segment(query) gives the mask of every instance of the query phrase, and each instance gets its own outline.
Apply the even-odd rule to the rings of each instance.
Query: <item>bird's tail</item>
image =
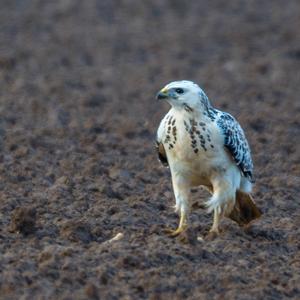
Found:
[[[241,191],[237,191],[236,194],[236,202],[234,207],[230,214],[229,213],[228,217],[236,222],[241,226],[247,225],[248,224],[253,220],[259,218],[262,214],[260,210],[256,205],[253,200],[250,194]]]

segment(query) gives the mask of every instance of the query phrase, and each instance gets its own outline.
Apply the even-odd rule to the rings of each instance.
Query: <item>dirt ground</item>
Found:
[[[129,0],[85,1],[1,0],[0,21],[0,294],[2,299],[300,299],[300,98],[300,4],[298,0],[204,1],[155,0],[149,1]],[[209,195],[200,189],[193,190],[190,229],[182,237],[170,238],[163,233],[164,228],[177,226],[178,218],[173,209],[174,201],[169,172],[157,161],[154,145],[155,134],[160,120],[168,110],[168,105],[155,102],[155,94],[165,84],[176,79],[190,79],[200,84],[216,107],[228,111],[238,119],[245,130],[252,149],[256,181],[253,196],[265,215],[245,230],[229,220],[222,221],[222,234],[213,241],[197,241],[197,236],[205,236],[212,222],[212,217],[200,206]],[[118,233],[123,233],[123,239],[108,243]]]

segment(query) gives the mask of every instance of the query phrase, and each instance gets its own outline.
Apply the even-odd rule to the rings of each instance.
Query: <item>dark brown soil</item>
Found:
[[[0,295],[2,299],[300,299],[300,294],[300,71],[300,5],[298,0],[209,1],[139,0],[85,1],[2,0],[0,13]],[[235,115],[246,131],[252,149],[255,165],[256,183],[253,196],[265,215],[245,230],[229,220],[222,221],[222,235],[211,241],[198,241],[197,237],[206,235],[213,218],[200,206],[208,195],[200,189],[193,191],[193,208],[190,228],[182,237],[170,238],[162,230],[168,226],[175,227],[179,219],[172,209],[174,204],[169,171],[157,162],[154,144],[156,128],[169,106],[155,102],[155,94],[165,83],[177,79],[192,79],[202,86],[215,106]],[[124,234],[124,238],[110,243],[106,242],[120,232]]]

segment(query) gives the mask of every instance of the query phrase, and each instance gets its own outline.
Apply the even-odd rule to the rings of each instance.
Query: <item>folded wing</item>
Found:
[[[224,112],[219,112],[218,115],[217,123],[222,132],[224,136],[224,145],[232,156],[235,162],[240,169],[243,175],[251,182],[253,182],[253,166],[250,149],[244,133],[241,127],[237,121],[229,114]]]

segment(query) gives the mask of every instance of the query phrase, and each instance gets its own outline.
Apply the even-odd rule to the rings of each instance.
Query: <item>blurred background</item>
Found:
[[[279,111],[283,111],[294,102],[296,106],[299,77],[299,38],[299,3],[295,1],[231,1],[147,1],[80,1],[72,0],[50,1],[9,1],[1,0],[1,39],[0,52],[2,113],[6,116],[3,121],[11,124],[15,121],[20,126],[73,126],[82,126],[89,120],[96,118],[100,122],[115,121],[126,118],[136,122],[147,122],[155,116],[155,126],[161,115],[162,108],[155,103],[154,96],[157,90],[170,81],[178,79],[190,79],[201,85],[215,105],[222,108],[232,103],[230,110],[235,114],[240,113],[242,106],[247,103],[245,114],[261,109],[265,99]]]
[[[32,0],[0,0],[0,251],[0,294],[4,297],[56,297],[120,299],[168,299],[196,299],[208,297],[216,299],[277,299],[299,297],[299,203],[298,198],[300,182],[299,142],[300,120],[300,4],[298,0],[231,0],[195,1],[161,0],[142,1],[134,0],[61,0],[54,1]],[[225,221],[225,233],[215,242],[195,245],[196,235],[204,235],[211,223],[211,217],[203,210],[197,210],[191,214],[191,231],[183,242],[165,237],[160,229],[167,225],[175,226],[178,218],[171,207],[174,203],[169,172],[157,163],[154,142],[158,124],[168,109],[168,104],[156,103],[155,94],[168,82],[182,79],[193,80],[205,90],[213,105],[234,115],[245,130],[253,152],[257,182],[253,196],[266,215],[248,233]],[[125,233],[125,240],[107,249],[102,243],[120,231]],[[194,191],[193,202],[209,195],[200,191]]]

